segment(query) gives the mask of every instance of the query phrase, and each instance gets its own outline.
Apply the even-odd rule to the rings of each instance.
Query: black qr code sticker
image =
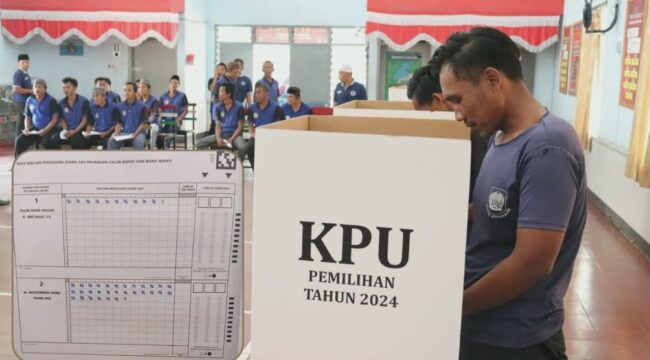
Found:
[[[237,158],[234,153],[225,151],[217,151],[217,158],[216,169],[232,170],[236,170]]]

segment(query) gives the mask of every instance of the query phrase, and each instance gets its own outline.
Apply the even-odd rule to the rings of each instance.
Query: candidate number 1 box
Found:
[[[252,280],[252,355],[255,360],[321,360],[456,359],[458,355],[463,285],[464,254],[466,238],[470,148],[469,130],[457,122],[415,119],[347,117],[343,116],[304,116],[262,127],[256,131],[256,152]]]

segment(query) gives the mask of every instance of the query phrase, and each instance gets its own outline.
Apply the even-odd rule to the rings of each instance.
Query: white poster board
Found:
[[[363,100],[356,100],[334,107],[332,115],[339,116],[369,117],[380,118],[393,118],[416,119],[441,120],[455,120],[454,112],[440,111],[433,112],[429,111],[419,111],[415,109],[410,101],[385,101]]]
[[[242,346],[242,220],[242,165],[233,153],[226,151],[165,152],[111,151],[41,151],[25,153],[16,160],[13,173],[14,284],[13,311],[13,344],[16,354],[23,359],[159,359],[165,357],[180,359],[235,359]]]
[[[458,359],[467,220],[470,146],[468,129],[456,122],[377,118],[310,116],[292,119],[258,129],[256,135],[256,153],[252,285],[252,358],[256,360],[333,360]]]

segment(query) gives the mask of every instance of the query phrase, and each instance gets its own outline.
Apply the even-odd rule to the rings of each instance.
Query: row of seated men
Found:
[[[175,75],[170,78],[169,89],[158,100],[150,94],[150,83],[144,79],[137,84],[128,81],[124,87],[124,101],[116,104],[109,100],[104,88],[94,87],[91,101],[76,93],[78,82],[69,77],[63,79],[64,98],[57,102],[47,91],[47,84],[41,78],[34,83],[33,94],[27,99],[24,110],[25,128],[16,139],[15,153],[16,157],[36,143],[46,149],[59,149],[62,144],[69,143],[73,149],[88,149],[96,145],[111,150],[129,146],[135,149],[144,149],[147,133],[150,147],[169,148],[171,137],[158,138],[159,133],[174,133],[181,125],[187,113],[188,103],[186,95],[178,90],[180,79]],[[211,113],[215,129],[214,134],[203,138],[196,144],[196,148],[227,147],[237,151],[242,159],[247,156],[254,167],[254,136],[256,127],[287,118],[311,113],[311,108],[300,100],[300,88],[289,88],[288,104],[281,106],[269,99],[269,87],[262,83],[255,84],[255,102],[247,109],[233,99],[235,89],[232,84],[224,83],[219,87],[218,100],[212,106]],[[247,112],[249,121],[250,141],[243,138],[243,124]]]

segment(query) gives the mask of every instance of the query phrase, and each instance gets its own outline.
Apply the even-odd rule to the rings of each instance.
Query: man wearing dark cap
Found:
[[[18,67],[13,76],[13,100],[18,109],[20,110],[19,117],[16,128],[16,136],[19,136],[24,128],[24,114],[23,116],[26,101],[32,93],[32,81],[28,72],[30,64],[30,60],[28,54],[20,54],[18,57]]]

